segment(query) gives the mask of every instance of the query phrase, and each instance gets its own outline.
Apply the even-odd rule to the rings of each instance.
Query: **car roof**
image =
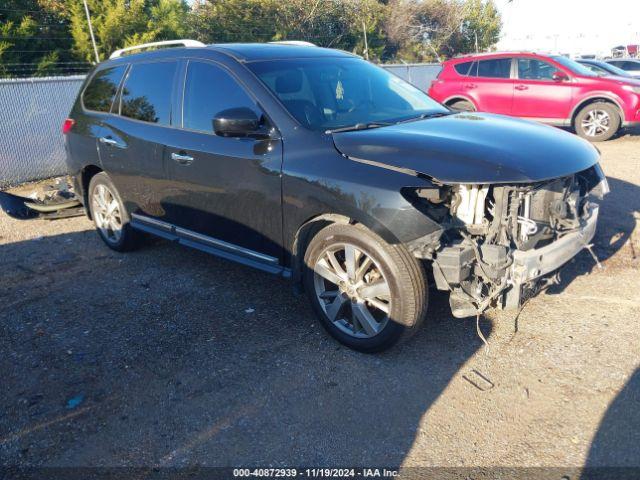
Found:
[[[189,53],[198,52],[202,53],[215,52],[225,55],[243,63],[257,61],[303,58],[360,58],[359,56],[344,51],[313,46],[276,43],[272,44],[266,43],[228,43],[224,44],[212,44],[201,47],[190,47],[186,48],[180,47],[141,51],[141,52],[124,55],[101,63],[101,65],[108,63],[128,63],[132,61],[137,61],[151,59],[168,59],[183,55],[188,51]]]
[[[520,56],[533,56],[550,57],[554,55],[539,53],[528,51],[506,51],[502,52],[491,52],[472,54],[464,55],[450,59],[442,63],[450,63],[452,64],[473,61],[477,59],[486,59],[507,57]]]
[[[239,61],[248,62],[262,60],[301,58],[343,57],[346,58],[359,56],[344,51],[313,46],[277,43],[229,43],[227,44],[213,44],[206,47],[212,49],[231,55]]]

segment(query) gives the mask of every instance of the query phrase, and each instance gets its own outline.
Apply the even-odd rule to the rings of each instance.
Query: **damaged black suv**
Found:
[[[602,198],[608,189],[596,149],[586,141],[551,127],[491,114],[453,112],[395,76],[349,53],[309,46],[273,44],[230,44],[206,46],[193,41],[176,41],[181,46],[127,55],[119,51],[90,74],[65,125],[68,165],[75,178],[75,187],[106,245],[118,251],[134,249],[147,232],[291,279],[305,290],[324,327],[339,341],[360,351],[380,351],[416,329],[428,312],[427,272],[431,270],[436,288],[448,292],[454,317],[472,316],[489,308],[517,307],[560,267],[589,244],[595,232],[598,208],[593,198]]]

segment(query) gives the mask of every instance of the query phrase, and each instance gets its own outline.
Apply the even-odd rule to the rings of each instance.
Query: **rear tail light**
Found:
[[[72,118],[68,118],[63,122],[62,132],[64,135],[68,134],[71,130],[75,123],[75,120],[71,119]]]

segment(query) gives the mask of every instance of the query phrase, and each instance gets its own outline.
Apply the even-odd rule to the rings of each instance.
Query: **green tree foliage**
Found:
[[[476,52],[476,41],[478,51],[485,51],[498,41],[501,28],[501,18],[493,0],[390,0],[390,12],[385,24],[390,46],[397,57],[410,61],[437,61],[462,53]]]
[[[493,0],[189,0],[87,0],[101,61],[105,59],[115,50],[127,46],[154,41],[190,37],[209,43],[240,42],[264,42],[282,40],[305,40],[323,46],[365,54],[364,30],[367,34],[369,58],[375,61],[427,61],[440,60],[457,54],[489,49],[498,39],[501,27],[500,17]],[[41,75],[59,73],[73,73],[74,68],[85,70],[95,59],[85,12],[82,0],[4,0],[0,7],[0,75]]]
[[[154,41],[182,38],[186,32],[185,20],[189,8],[184,0],[88,0],[88,4],[100,59],[104,60],[116,49],[132,45]],[[95,57],[92,46],[85,12],[82,0],[68,0],[67,9],[71,32],[74,42],[73,50],[77,56],[88,61],[94,61]]]
[[[309,41],[321,46],[343,49],[360,53],[364,52],[363,29],[367,30],[370,50],[375,55],[383,50],[383,33],[381,29],[386,7],[380,0],[291,0],[284,1],[273,0],[208,0],[196,5],[190,17],[192,36],[208,43],[243,42],[262,42],[292,39]]]
[[[75,60],[71,51],[72,43],[67,31],[68,23],[56,2],[41,0],[5,0],[0,8],[0,74],[7,76],[21,76],[57,74],[72,68],[68,62]],[[62,69],[59,65],[66,65]]]

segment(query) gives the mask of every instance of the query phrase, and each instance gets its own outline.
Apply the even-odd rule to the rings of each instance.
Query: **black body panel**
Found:
[[[597,163],[599,158],[598,151],[585,140],[556,128],[531,122],[498,115],[475,113],[458,114],[406,123],[383,128],[334,134],[335,146],[347,156],[416,171],[445,183],[455,184],[462,183],[484,184],[499,183],[530,183],[569,175],[586,169]]]

